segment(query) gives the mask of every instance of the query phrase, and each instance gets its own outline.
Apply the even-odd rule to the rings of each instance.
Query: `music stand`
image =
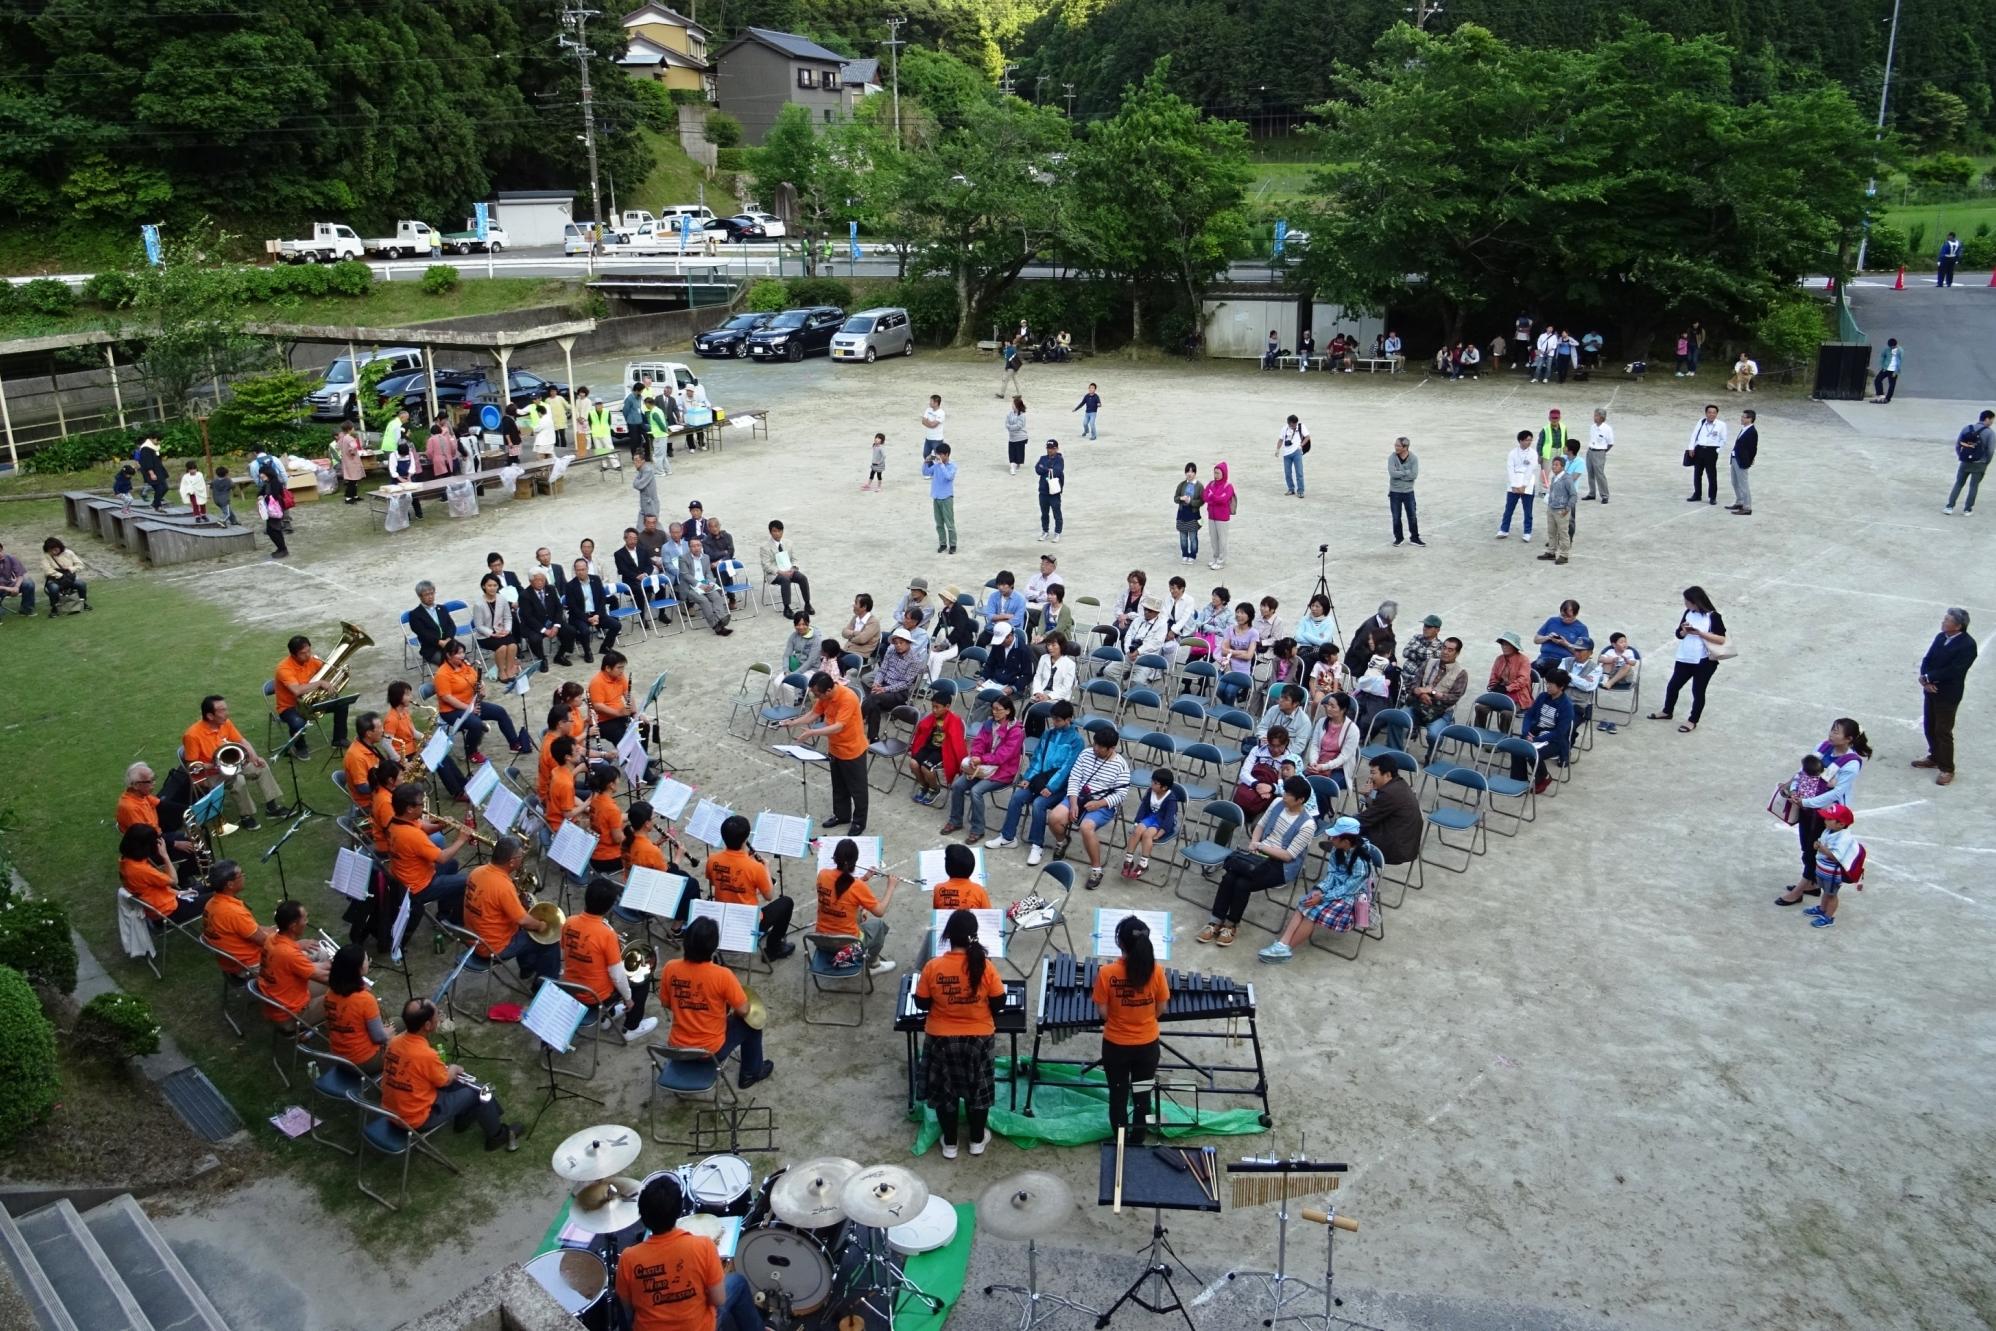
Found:
[[[443,1008],[448,1023],[444,1032],[450,1044],[451,1061],[456,1062],[466,1057],[484,1061],[513,1062],[518,1060],[508,1056],[484,1055],[462,1043],[458,1034],[458,1022],[454,1005],[455,985],[475,954],[478,944],[477,935],[465,927],[438,919],[437,928],[463,946],[463,953],[432,995],[432,1006]],[[495,956],[491,963],[495,967],[501,964]]]
[[[634,720],[642,719],[649,709],[654,753],[653,757],[661,772],[676,773],[681,770],[665,759],[663,754],[662,711],[658,704],[667,680],[667,672],[661,671],[650,686]]]
[[[545,1097],[529,1125],[528,1136],[548,1109],[560,1100],[573,1099],[603,1106],[604,1100],[562,1084],[553,1060],[556,1054],[572,1052],[575,1036],[587,1014],[587,1008],[552,981],[542,981],[523,1016],[521,1024],[541,1042],[543,1063],[547,1078]]]
[[[228,781],[220,781],[213,788],[190,803],[184,817],[192,820],[196,827],[205,830],[209,824],[219,819],[229,786]],[[236,829],[224,825],[223,829],[215,834],[216,839]]]
[[[1194,1282],[1203,1285],[1202,1279],[1185,1264],[1170,1244],[1161,1214],[1166,1209],[1219,1214],[1221,1202],[1208,1196],[1192,1173],[1172,1170],[1150,1147],[1126,1148],[1122,1180],[1122,1203],[1135,1209],[1152,1208],[1154,1215],[1151,1237],[1145,1252],[1145,1268],[1114,1303],[1097,1317],[1096,1328],[1106,1328],[1114,1314],[1127,1302],[1157,1315],[1177,1311],[1190,1331],[1195,1331],[1187,1307],[1175,1288],[1172,1269],[1173,1263]],[[1101,1143],[1098,1206],[1111,1206],[1115,1200],[1117,1147],[1114,1142]]]
[[[308,810],[301,813],[272,845],[265,850],[260,858],[260,863],[267,863],[275,858],[280,876],[281,900],[289,899],[288,886],[283,865],[281,852],[284,845],[308,821],[317,814]]]
[[[294,811],[313,813],[319,812],[303,797],[297,772],[296,751],[300,742],[312,729],[308,726],[292,734],[273,757],[282,755],[286,760],[293,788]]]
[[[773,752],[796,761],[799,765],[800,783],[802,790],[802,810],[807,816],[809,809],[809,774],[813,764],[829,764],[827,753],[798,744],[786,743],[769,746]]]
[[[545,667],[540,659],[534,659],[525,665],[512,681],[506,683],[505,690],[520,697],[521,715],[521,734],[531,733],[531,723],[526,700],[530,691],[530,678]]]

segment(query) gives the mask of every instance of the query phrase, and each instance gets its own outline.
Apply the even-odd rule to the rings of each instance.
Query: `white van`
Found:
[[[344,355],[335,358],[327,368],[321,386],[306,397],[311,417],[315,421],[337,421],[352,418],[356,415],[357,370],[376,361],[388,361],[390,375],[400,375],[424,369],[423,351],[413,347],[389,347],[358,353],[357,362]]]
[[[669,229],[668,224],[676,225],[677,219],[683,216],[691,216],[702,225],[715,219],[716,215],[705,206],[696,204],[669,205],[661,209],[657,219],[661,229]]]

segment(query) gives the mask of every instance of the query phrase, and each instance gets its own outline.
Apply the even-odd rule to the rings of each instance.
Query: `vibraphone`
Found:
[[[1190,1073],[1202,1094],[1258,1098],[1264,1127],[1272,1124],[1264,1059],[1258,1036],[1254,987],[1222,976],[1165,969],[1171,995],[1159,1018],[1161,1029],[1159,1072]],[[1102,960],[1079,958],[1055,951],[1043,958],[1025,1112],[1031,1115],[1033,1095],[1044,1067],[1066,1067],[1081,1073],[1099,1065],[1099,1057],[1085,1060],[1042,1057],[1043,1044],[1062,1042],[1081,1032],[1101,1032],[1104,1020],[1091,995]],[[1195,1058],[1178,1047],[1179,1042],[1197,1040],[1241,1041],[1240,1023],[1253,1054],[1253,1065],[1216,1063]]]
[[[920,1099],[920,1054],[919,1041],[925,1025],[926,1015],[914,1002],[914,992],[919,973],[909,972],[902,975],[895,1009],[894,1030],[905,1034],[907,1043],[906,1066],[909,1111],[914,1111]],[[1009,1039],[1011,1067],[1016,1071],[1008,1083],[1010,1108],[1017,1109],[1016,1070],[1019,1066],[1018,1047],[1019,1037],[1025,1032],[1027,1021],[1027,986],[1024,980],[1007,980],[1006,985],[1006,1003],[1004,1011],[994,1021],[997,1033]]]

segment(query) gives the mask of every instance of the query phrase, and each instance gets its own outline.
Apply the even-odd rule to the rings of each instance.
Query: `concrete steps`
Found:
[[[130,1195],[122,1195],[81,1215],[67,1199],[13,1219],[0,1210],[0,1252],[25,1294],[42,1331],[230,1331],[226,1324]]]

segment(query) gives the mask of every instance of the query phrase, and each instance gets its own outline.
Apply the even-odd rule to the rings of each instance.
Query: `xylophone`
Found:
[[[1258,1098],[1264,1127],[1272,1124],[1264,1059],[1258,1036],[1254,987],[1223,976],[1165,969],[1171,997],[1158,1015],[1160,1023],[1173,1028],[1161,1039],[1159,1070],[1191,1074],[1196,1090],[1208,1094]],[[1059,1043],[1083,1031],[1100,1031],[1104,1020],[1091,995],[1102,961],[1053,952],[1043,957],[1025,1114],[1032,1114],[1032,1101],[1043,1067],[1065,1067],[1080,1073],[1096,1066],[1100,1061],[1042,1057],[1043,1045]],[[1191,1057],[1177,1045],[1184,1041],[1217,1039],[1236,1044],[1242,1040],[1241,1023],[1253,1054],[1253,1066],[1212,1063]]]
[[[915,1003],[914,990],[920,974],[907,971],[901,976],[892,1029],[907,1036],[906,1065],[909,1110],[913,1116],[920,1097],[920,1040],[927,1016]],[[1006,1002],[1004,1011],[993,1020],[997,1033],[1009,1039],[1011,1064],[1015,1070],[1019,1065],[1018,1039],[1026,1031],[1027,986],[1024,980],[1007,980],[1006,985]],[[1016,1073],[1008,1082],[1011,1107],[1017,1108]]]

